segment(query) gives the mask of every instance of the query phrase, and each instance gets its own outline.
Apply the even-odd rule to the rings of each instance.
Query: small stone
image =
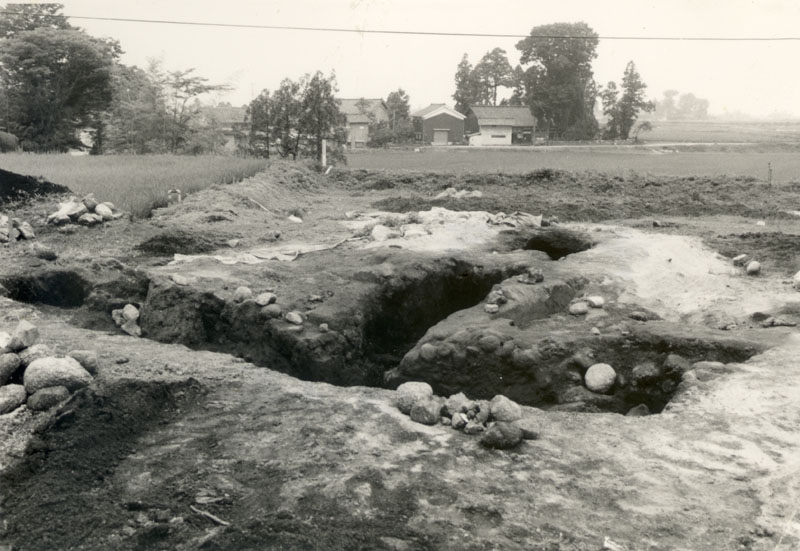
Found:
[[[179,274],[171,274],[170,279],[176,284],[180,286],[185,286],[189,285],[190,281],[191,280],[187,277]]]
[[[638,417],[647,416],[651,414],[649,407],[645,404],[640,404],[635,407],[629,410],[626,414],[626,416],[634,417]]]
[[[646,361],[635,366],[631,373],[631,379],[634,384],[642,384],[654,381],[660,377],[660,371],[654,363],[650,361]]]
[[[533,440],[538,439],[541,433],[540,423],[531,417],[524,417],[513,422],[522,432],[522,438],[526,440]]]
[[[435,360],[438,356],[436,346],[430,343],[424,343],[420,348],[419,353],[420,357],[426,361],[431,361]]]
[[[523,439],[522,429],[512,423],[499,421],[487,429],[480,439],[480,443],[485,447],[495,449],[510,449],[515,447],[520,444]]]
[[[42,343],[38,343],[19,352],[19,356],[22,366],[26,367],[33,361],[39,358],[51,355],[51,348],[47,345]]]
[[[251,298],[253,294],[251,289],[245,286],[240,286],[235,290],[233,298],[234,302],[239,303]]]
[[[262,314],[263,314],[270,318],[277,318],[281,316],[282,310],[280,306],[276,304],[271,304],[261,309]]]
[[[420,382],[408,382],[402,384],[397,388],[395,398],[395,404],[402,413],[409,414],[415,403],[432,398],[433,394],[432,388],[428,383]]]
[[[584,380],[587,388],[593,392],[604,393],[612,388],[616,379],[616,372],[609,364],[599,363],[591,366],[584,375]]]
[[[733,265],[739,267],[744,267],[747,263],[749,260],[749,256],[746,254],[742,254],[735,256],[732,260]]]
[[[31,394],[42,388],[53,386],[66,386],[71,392],[91,383],[93,378],[74,358],[64,358],[46,357],[35,360],[26,368],[23,378],[25,389]]]
[[[30,240],[35,239],[35,233],[31,225],[27,222],[22,222],[17,229],[18,229],[21,239]]]
[[[101,205],[105,206],[113,212],[116,208],[114,204],[113,203],[108,201],[105,201],[98,204]]]
[[[95,350],[73,350],[67,353],[67,356],[72,358],[79,362],[83,368],[93,376],[97,375],[99,364],[98,356]]]
[[[596,327],[592,327],[590,331],[591,334],[594,335],[600,335],[601,333],[601,331]]]
[[[442,416],[440,420],[440,423],[445,426],[450,426],[451,424],[451,418],[446,416]]]
[[[592,308],[603,308],[605,303],[605,299],[601,296],[590,296],[585,299],[586,303]]]
[[[529,268],[527,274],[530,280],[534,283],[539,283],[544,280],[544,276],[541,270],[537,268]]]
[[[277,297],[274,293],[270,292],[265,292],[258,295],[255,299],[256,304],[260,306],[266,306],[274,303],[277,301]]]
[[[139,311],[137,307],[131,304],[128,304],[122,308],[122,316],[125,321],[137,321],[139,317]]]
[[[477,410],[475,411],[474,420],[482,424],[486,424],[489,420],[490,416],[490,409],[489,402],[485,400],[481,400],[477,402]]]
[[[299,312],[295,311],[289,311],[284,317],[285,320],[290,323],[295,325],[299,325],[303,324],[303,317]]]
[[[86,226],[94,226],[98,224],[102,223],[103,220],[101,216],[96,214],[91,213],[87,213],[80,216],[77,221],[80,224]]]
[[[37,411],[43,411],[56,406],[70,397],[70,391],[64,386],[44,387],[37,391],[30,396],[27,401],[27,407],[32,410]]]
[[[120,327],[120,329],[127,334],[131,336],[137,337],[141,337],[141,329],[135,320],[126,320]]]
[[[500,305],[508,303],[508,298],[504,294],[502,290],[493,291],[487,296],[486,301],[487,304],[491,304]]]
[[[484,311],[489,314],[494,314],[498,313],[500,309],[498,305],[496,304],[485,304],[484,307]]]
[[[37,242],[32,249],[34,256],[43,260],[52,261],[56,260],[58,256],[55,250],[49,247],[43,245]]]
[[[645,312],[639,311],[634,311],[630,313],[628,317],[635,320],[640,321],[644,321],[642,322],[648,321],[649,317],[648,316]]]
[[[495,335],[485,335],[479,339],[478,344],[481,350],[487,353],[493,352],[499,348],[502,343],[499,337]]]
[[[13,337],[7,332],[0,331],[0,353],[8,352],[10,351],[9,346]]]
[[[465,412],[467,404],[469,401],[465,394],[460,392],[452,395],[444,402],[444,409],[445,415],[448,415],[452,417],[459,413]]]
[[[26,320],[21,320],[18,324],[7,346],[12,352],[17,352],[35,344],[39,337],[39,331],[35,326]]]
[[[0,385],[4,385],[8,380],[17,370],[21,365],[21,359],[16,353],[5,353],[0,355]]]
[[[755,260],[748,263],[745,270],[747,275],[751,276],[755,276],[761,274],[761,264]]]
[[[62,226],[70,223],[71,220],[69,216],[61,212],[57,212],[52,214],[47,217],[47,223],[52,224],[58,226]]]
[[[324,301],[324,299],[321,295],[313,294],[309,296],[308,301],[312,303],[320,303]]]
[[[427,425],[434,425],[438,423],[441,417],[440,414],[441,404],[436,400],[429,398],[428,399],[417,401],[412,408],[410,412],[410,418],[416,422]]]
[[[231,239],[225,242],[231,248],[235,248],[240,244],[240,240],[238,239]]]
[[[101,217],[103,221],[108,221],[112,219],[113,213],[112,209],[108,207],[106,203],[101,203],[96,206],[94,210],[95,214]]]
[[[483,424],[474,420],[470,420],[464,427],[463,431],[467,434],[472,435],[478,434],[484,432],[485,428]]]
[[[27,393],[23,385],[15,384],[0,386],[0,415],[12,412],[13,411],[25,403],[27,397]]]
[[[800,271],[793,276],[792,281],[792,285],[794,289],[800,291]]]
[[[319,329],[321,333],[326,333],[329,331],[329,327],[327,323],[322,323],[319,325]]]
[[[463,429],[467,425],[469,421],[467,417],[464,413],[456,413],[451,420],[451,425],[454,429],[459,430]]]
[[[678,373],[682,374],[691,369],[692,365],[690,361],[683,357],[677,354],[669,354],[665,360],[662,367],[667,374],[674,374]]]
[[[508,422],[516,421],[522,417],[522,410],[521,406],[503,395],[496,395],[489,404],[490,417],[497,421]]]
[[[589,310],[588,304],[585,302],[578,302],[569,306],[569,313],[576,316],[583,315],[587,314]]]
[[[90,193],[83,197],[81,201],[87,209],[89,211],[94,212],[98,204],[97,200],[95,199],[94,194]]]

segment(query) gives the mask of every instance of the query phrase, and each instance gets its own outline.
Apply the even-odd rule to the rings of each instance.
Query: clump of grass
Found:
[[[167,191],[174,188],[180,189],[185,196],[216,184],[228,184],[243,180],[265,169],[267,163],[263,160],[224,156],[186,156],[164,155],[141,156],[121,155],[97,156],[75,156],[56,154],[43,155],[18,153],[0,154],[0,167],[23,175],[40,176],[53,183],[67,185],[78,197],[93,192],[99,201],[111,201],[118,207],[139,218],[148,216],[154,208],[166,205]]]

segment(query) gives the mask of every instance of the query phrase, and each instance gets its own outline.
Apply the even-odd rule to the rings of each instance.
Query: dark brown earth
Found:
[[[747,204],[739,202],[758,182],[701,180],[695,207],[679,211],[687,180],[668,180],[656,185],[602,178],[586,187],[584,175],[554,173],[480,183],[471,177],[334,172],[333,183],[295,166],[276,164],[267,173],[246,182],[203,192],[144,221],[121,220],[64,234],[42,224],[55,199],[15,207],[14,214],[34,222],[39,242],[59,252],[57,261],[40,260],[25,243],[3,249],[0,280],[12,296],[0,304],[0,330],[9,330],[17,319],[31,319],[59,351],[91,346],[101,354],[100,377],[56,411],[34,415],[24,409],[1,417],[0,543],[26,549],[529,549],[552,550],[639,549],[796,549],[800,535],[796,512],[800,409],[795,394],[800,374],[793,366],[800,344],[793,328],[763,328],[750,317],[750,300],[762,284],[771,313],[797,318],[785,279],[792,274],[791,246],[800,226],[790,215],[767,217],[788,188]],[[630,234],[567,226],[597,236],[596,254],[575,252],[562,261],[513,244],[530,242],[535,233],[505,233],[466,249],[443,252],[390,247],[364,248],[369,242],[341,224],[349,211],[426,209],[430,204],[460,210],[525,211],[568,220],[617,221],[643,231]],[[632,298],[625,291],[640,276],[643,257],[619,255],[615,242],[647,245],[648,236],[698,235],[729,257],[745,246],[765,265],[763,278],[755,282],[733,277],[730,290],[743,306],[722,297],[706,310],[684,310],[644,293]],[[445,427],[415,424],[393,407],[393,392],[383,388],[385,372],[398,366],[403,379],[428,380],[441,394],[463,390],[475,399],[502,392],[525,404],[525,415],[541,427],[540,438],[509,452],[484,450],[474,438]],[[587,350],[626,371],[642,360],[662,362],[669,353],[726,363],[696,369],[651,405],[662,414],[639,418],[576,411],[622,411],[638,402],[625,393],[563,402],[567,381],[554,377],[542,387],[542,376],[576,371],[575,356]],[[460,332],[494,333],[520,350],[535,346],[544,353],[534,370],[483,350],[463,363],[414,363],[419,347]],[[225,265],[209,257],[169,266],[173,253],[231,255],[281,246],[296,252],[309,243],[336,248],[300,253],[294,261]],[[545,285],[560,280],[573,287],[571,298],[543,308],[514,281],[530,267],[543,271]],[[295,309],[306,318],[301,331],[250,302],[234,303],[233,293],[240,285],[275,293],[284,313]],[[141,305],[143,340],[122,335],[110,321],[110,311],[127,303]],[[576,318],[563,312],[570,300],[600,292],[610,301],[600,317]],[[679,248],[664,261],[678,283],[705,293],[708,281],[679,282],[697,274]],[[484,198],[438,203],[430,198],[449,185],[483,190]],[[515,297],[495,318],[483,312],[485,296],[499,284]],[[663,309],[663,321],[635,321],[631,313]],[[718,307],[736,323],[721,331]],[[303,224],[287,221],[289,214],[302,216]]]

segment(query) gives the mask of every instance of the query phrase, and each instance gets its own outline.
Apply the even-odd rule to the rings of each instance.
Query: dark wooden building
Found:
[[[464,143],[464,124],[465,116],[444,104],[433,104],[411,114],[415,129],[417,141],[435,145],[450,145]]]

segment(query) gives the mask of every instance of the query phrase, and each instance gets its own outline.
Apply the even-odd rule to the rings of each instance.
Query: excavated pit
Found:
[[[121,380],[97,389],[84,388],[76,393],[53,413],[45,417],[26,448],[24,458],[0,475],[0,485],[3,489],[0,505],[0,515],[4,520],[3,536],[14,541],[18,548],[29,550],[46,550],[84,547],[102,548],[103,544],[93,540],[104,537],[98,526],[122,526],[133,511],[142,510],[142,503],[119,503],[117,497],[122,489],[113,477],[116,465],[136,452],[137,444],[143,435],[177,419],[182,414],[204,401],[205,388],[194,379],[174,383]],[[145,541],[149,534],[144,531],[140,548],[149,550],[156,541]],[[99,518],[97,503],[115,504],[104,509]]]
[[[73,270],[48,270],[32,274],[8,276],[0,281],[7,291],[8,297],[19,302],[43,304],[66,308],[75,308],[83,305],[92,288],[92,283]]]

